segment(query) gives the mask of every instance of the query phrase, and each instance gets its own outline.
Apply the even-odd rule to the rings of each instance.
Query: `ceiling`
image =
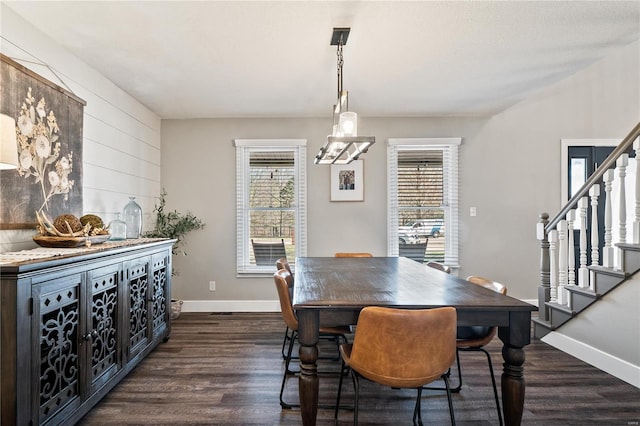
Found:
[[[332,1],[122,1],[112,2],[4,1],[10,8],[163,118],[228,117],[329,117],[337,96],[336,46],[329,46],[333,27],[352,27],[344,52],[344,88],[350,92],[350,108],[365,116],[489,115],[501,111],[543,87],[561,80],[640,37],[640,1],[627,1]]]

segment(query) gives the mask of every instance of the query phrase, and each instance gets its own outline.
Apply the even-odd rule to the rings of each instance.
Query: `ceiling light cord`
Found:
[[[343,44],[342,40],[340,40],[337,47],[337,78],[338,86],[337,95],[337,99],[340,100],[343,88],[343,62],[344,64],[343,55]]]

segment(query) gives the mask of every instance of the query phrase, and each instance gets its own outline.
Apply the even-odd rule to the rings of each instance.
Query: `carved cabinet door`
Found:
[[[80,404],[82,399],[80,341],[81,318],[85,314],[82,302],[86,274],[78,273],[48,279],[32,286],[33,307],[32,326],[33,363],[32,372],[33,376],[31,394],[32,415],[34,424],[41,424],[57,415],[61,416],[76,409]]]
[[[153,319],[153,335],[159,335],[169,324],[170,302],[170,297],[169,280],[171,272],[170,267],[170,257],[168,252],[164,252],[153,255],[151,265],[153,283],[152,290],[151,318]]]
[[[87,283],[89,287],[88,294],[90,298],[87,304],[90,308],[81,331],[81,346],[84,346],[85,356],[88,361],[88,381],[89,395],[96,391],[122,368],[122,346],[121,329],[122,301],[121,264],[118,263],[90,271],[88,275]]]
[[[126,349],[127,362],[145,349],[151,343],[152,329],[152,325],[150,315],[150,307],[153,301],[152,296],[152,286],[150,274],[150,257],[147,256],[125,263],[126,278],[128,282],[125,298],[127,303],[125,310],[125,321],[123,321],[127,330],[125,334],[127,342]]]

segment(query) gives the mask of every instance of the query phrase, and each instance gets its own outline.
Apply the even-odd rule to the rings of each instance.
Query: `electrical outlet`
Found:
[[[209,284],[209,291],[216,291],[216,282],[214,281],[210,281]]]

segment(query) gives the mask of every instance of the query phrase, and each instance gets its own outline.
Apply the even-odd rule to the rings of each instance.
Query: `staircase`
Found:
[[[537,237],[541,244],[540,273],[541,282],[538,289],[539,317],[533,320],[535,338],[540,338],[557,329],[598,301],[603,296],[627,280],[640,269],[640,124],[639,122],[551,221],[547,213],[542,213],[537,228]],[[599,223],[597,213],[598,203],[605,203],[604,223]],[[575,253],[574,234],[579,234],[579,253]],[[635,162],[634,173],[628,175],[629,161]],[[604,229],[604,242],[599,241],[599,231]],[[635,150],[635,158],[629,159],[630,150]],[[633,210],[633,217],[627,218],[627,210]]]

